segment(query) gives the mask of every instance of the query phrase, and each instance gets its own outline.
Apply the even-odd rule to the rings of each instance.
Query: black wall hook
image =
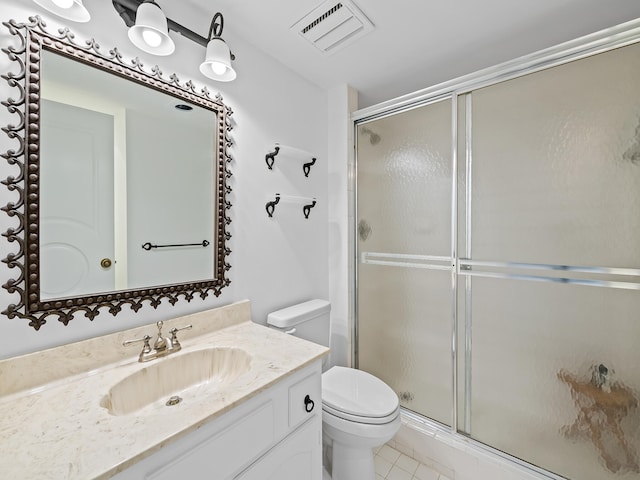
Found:
[[[279,152],[281,147],[277,146],[276,145],[274,152],[267,153],[265,156],[265,160],[269,169],[272,170],[275,161],[275,157]]]
[[[303,170],[305,177],[308,177],[310,172],[310,167],[316,163],[316,158],[312,158],[312,161],[307,163],[303,164]]]
[[[314,199],[311,204],[304,205],[303,208],[303,212],[305,219],[308,219],[309,217],[310,212],[311,208],[315,207],[316,203],[316,202]]]
[[[280,195],[278,194],[277,193],[274,201],[267,202],[265,207],[268,215],[270,218],[273,217],[274,209],[275,211],[275,206],[279,203],[280,199]]]

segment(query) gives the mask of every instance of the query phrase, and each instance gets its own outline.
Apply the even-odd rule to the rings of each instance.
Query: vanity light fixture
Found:
[[[168,34],[168,28],[167,19],[160,7],[154,0],[142,2],[137,9],[135,24],[128,29],[128,37],[135,46],[148,53],[155,55],[164,56],[172,54],[175,49],[175,44]]]
[[[221,37],[224,24],[223,15],[219,12],[214,15],[210,26],[207,46],[205,60],[200,66],[200,70],[203,75],[214,80],[226,82],[234,80],[237,74],[231,65],[231,60],[235,58],[226,43]]]
[[[90,13],[83,4],[81,0],[34,0],[35,3],[48,11],[68,20],[76,22],[88,22],[90,19]]]
[[[205,60],[200,66],[201,73],[211,79],[219,81],[230,81],[236,78],[236,73],[231,64],[235,58],[222,38],[224,19],[220,11],[214,15],[210,25],[209,34],[206,38],[166,17],[157,3],[153,0],[112,0],[113,5],[129,29],[129,37],[134,44],[146,52],[157,55],[167,55],[173,52],[174,46],[173,42],[169,36],[167,31],[174,31],[206,48]],[[153,43],[159,45],[154,48]]]
[[[206,38],[166,17],[160,6],[153,0],[111,0],[114,7],[129,29],[128,34],[129,38],[134,45],[149,54],[165,56],[173,53],[175,49],[175,44],[167,32],[174,31],[206,48],[205,60],[200,66],[200,73],[213,80],[225,82],[234,80],[237,75],[231,63],[236,58],[222,38],[224,23],[223,15],[219,12],[214,15],[210,25],[209,34]],[[81,0],[32,0],[37,4],[49,11],[63,18],[78,22],[86,22],[90,20],[90,14],[83,5]]]

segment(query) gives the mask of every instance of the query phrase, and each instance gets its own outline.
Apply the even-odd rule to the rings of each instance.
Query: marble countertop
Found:
[[[114,416],[103,406],[109,389],[125,377],[153,363],[168,360],[171,356],[145,363],[137,362],[140,345],[129,348],[122,347],[122,340],[155,333],[155,325],[141,327],[0,362],[0,469],[3,478],[20,479],[102,479],[110,477],[161,448],[168,443],[194,430],[271,386],[284,377],[325,356],[328,349],[251,322],[249,301],[166,321],[163,329],[165,333],[175,326],[193,324],[194,328],[178,334],[183,348],[173,356],[210,347],[234,347],[243,349],[251,355],[251,369],[224,386],[198,386],[200,393],[176,407],[144,410],[127,415]]]

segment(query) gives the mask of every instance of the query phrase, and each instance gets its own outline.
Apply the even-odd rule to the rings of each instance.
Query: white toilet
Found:
[[[323,364],[322,387],[322,415],[324,440],[332,447],[331,472],[331,480],[375,480],[375,474],[373,456],[373,448],[383,445],[395,435],[400,427],[400,411],[398,397],[392,389],[378,378],[366,372],[350,368],[335,366],[326,370],[328,361]],[[312,300],[268,314],[267,321],[269,326],[316,343],[329,346],[330,332],[330,302],[323,300]]]

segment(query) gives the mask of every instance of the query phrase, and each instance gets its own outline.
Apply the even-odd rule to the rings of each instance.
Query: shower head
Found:
[[[380,135],[379,135],[368,128],[367,127],[363,127],[360,131],[360,133],[369,135],[369,140],[371,145],[375,145],[379,143],[381,139]]]

